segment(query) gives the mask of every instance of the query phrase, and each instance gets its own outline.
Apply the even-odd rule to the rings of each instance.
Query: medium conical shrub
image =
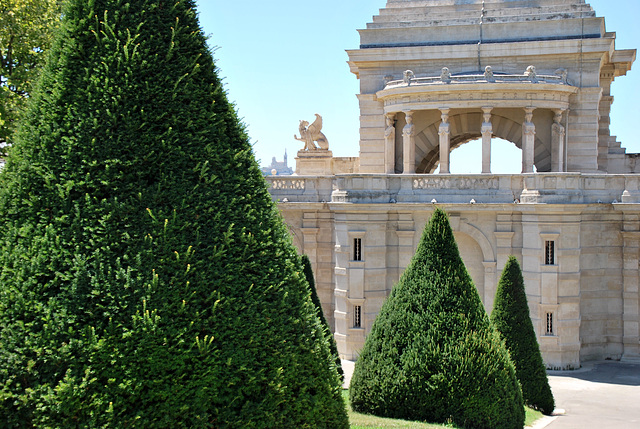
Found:
[[[389,417],[436,422],[451,422],[466,428],[522,428],[524,423],[524,410],[521,392],[512,363],[497,331],[491,326],[476,289],[461,259],[446,214],[437,208],[425,229],[415,255],[382,307],[366,340],[362,351],[356,363],[350,389],[351,404],[355,411]]]
[[[505,342],[515,366],[517,376],[522,388],[523,397],[525,404],[550,416],[554,409],[554,400],[532,322],[530,316],[522,273],[517,260],[514,256],[510,256],[505,266],[498,285],[491,318],[492,322],[500,333]]]
[[[302,273],[302,266],[255,161],[247,136],[225,94],[191,0],[69,0],[64,13],[64,20],[24,123],[0,180],[0,420],[4,428],[30,427],[247,428],[303,427],[348,428],[338,375]]]
[[[324,330],[330,347],[331,353],[335,362],[341,381],[344,381],[344,374],[336,343],[331,329],[325,317],[319,297],[317,293],[313,271],[308,255],[304,254],[301,257],[305,276],[309,284],[312,302],[313,302],[316,309],[316,313],[320,320]]]

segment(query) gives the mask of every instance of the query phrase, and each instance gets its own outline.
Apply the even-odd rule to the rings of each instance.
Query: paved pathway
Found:
[[[578,371],[549,371],[549,378],[558,411],[563,411],[545,427],[551,429],[640,429],[640,363],[631,363],[604,361],[587,364]]]
[[[585,364],[583,368],[573,371],[549,371],[549,379],[554,395],[557,409],[554,416],[542,418],[533,428],[538,429],[640,429],[640,362],[632,363],[604,361]],[[347,387],[353,371],[353,362],[343,360],[342,364],[345,372],[345,387]]]

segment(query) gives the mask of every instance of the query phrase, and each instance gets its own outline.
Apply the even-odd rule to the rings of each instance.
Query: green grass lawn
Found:
[[[405,429],[415,429],[458,428],[454,425],[442,425],[386,418],[378,417],[354,412],[351,408],[349,400],[348,390],[343,390],[343,394],[347,407],[351,429],[374,428],[384,429],[388,428]],[[542,413],[526,407],[526,419],[525,424],[528,426],[543,416]]]

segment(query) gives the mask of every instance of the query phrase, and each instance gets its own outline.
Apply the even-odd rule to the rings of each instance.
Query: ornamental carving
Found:
[[[490,189],[495,190],[499,189],[499,178],[492,178],[447,177],[422,177],[413,180],[413,190],[426,189]]]
[[[277,179],[272,181],[272,190],[305,190],[305,179],[289,178],[286,179]]]

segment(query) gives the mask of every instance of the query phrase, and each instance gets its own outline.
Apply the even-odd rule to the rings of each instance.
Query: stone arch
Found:
[[[496,260],[494,252],[490,242],[481,230],[474,226],[468,223],[464,222],[460,224],[459,231],[464,233],[472,237],[478,244],[482,251],[483,259],[484,262],[492,262]]]
[[[439,142],[438,129],[440,122],[439,116],[429,115],[425,117],[426,121],[417,122],[415,161],[417,174],[432,174],[439,165]],[[468,142],[481,138],[482,111],[477,109],[458,109],[451,112],[449,119],[451,130],[450,151]],[[536,134],[534,152],[534,163],[538,172],[544,172],[551,171],[551,126],[553,122],[551,111],[540,109],[534,115],[534,123],[536,127]],[[493,136],[510,142],[522,150],[522,125],[524,121],[524,111],[520,109],[497,109],[492,114]]]
[[[305,253],[304,245],[304,241],[302,237],[301,236],[300,231],[298,228],[294,228],[290,226],[288,228],[293,245],[295,246],[298,251],[299,255]],[[288,222],[287,225],[291,225]]]
[[[482,253],[481,249],[477,241],[473,237],[463,232],[459,231],[454,233],[461,257],[467,270],[473,281],[484,304],[485,289],[487,289],[487,285],[485,285],[485,277]]]
[[[495,277],[496,257],[490,242],[481,230],[473,225],[463,221],[458,224],[457,228],[454,228],[454,235],[458,244],[459,250],[462,258],[477,288],[482,301],[486,309],[492,308],[497,285]]]

